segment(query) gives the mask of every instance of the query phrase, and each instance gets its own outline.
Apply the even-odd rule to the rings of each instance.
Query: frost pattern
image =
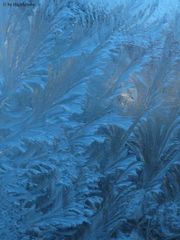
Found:
[[[34,1],[35,7],[20,8],[0,6],[0,177],[0,235],[2,240],[148,240],[180,240],[180,144],[180,117],[179,113],[180,86],[179,77],[180,61],[179,0],[118,0],[114,1],[52,0]]]

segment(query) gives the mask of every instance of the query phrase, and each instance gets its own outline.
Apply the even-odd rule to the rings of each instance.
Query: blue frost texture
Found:
[[[180,0],[24,0],[2,0],[0,4],[0,240],[180,240],[180,70]]]

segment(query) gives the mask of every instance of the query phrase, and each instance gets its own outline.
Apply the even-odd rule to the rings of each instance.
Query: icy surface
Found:
[[[11,7],[0,5],[0,240],[176,240],[180,239],[180,124],[179,106],[180,92],[180,30],[180,9],[179,0],[41,0],[37,0],[34,7]]]

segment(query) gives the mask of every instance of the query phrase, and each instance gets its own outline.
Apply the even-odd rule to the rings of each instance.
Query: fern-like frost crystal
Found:
[[[61,0],[7,1],[0,2],[0,240],[180,240],[180,77],[179,73],[180,65],[180,0],[111,0],[107,1],[87,0]]]

